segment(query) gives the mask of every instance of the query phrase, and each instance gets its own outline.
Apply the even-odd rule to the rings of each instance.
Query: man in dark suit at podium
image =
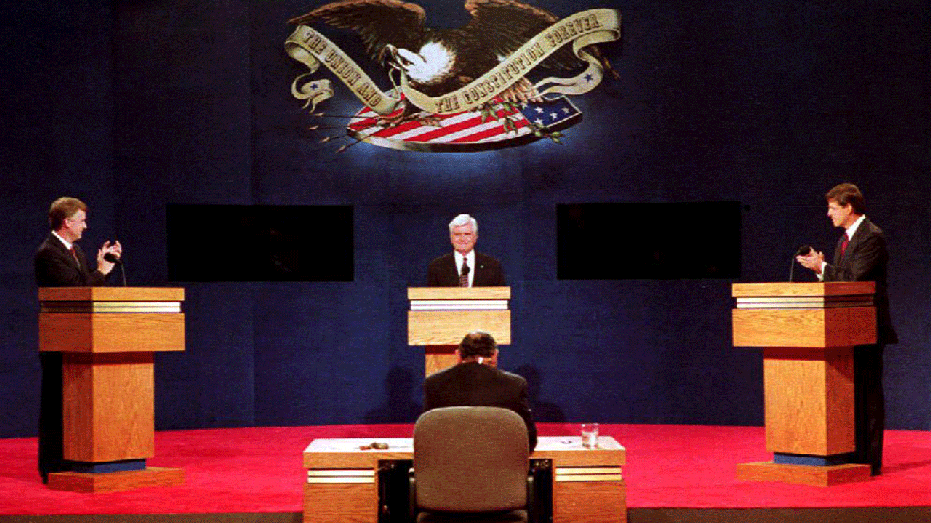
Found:
[[[506,282],[500,262],[495,258],[475,251],[474,247],[478,237],[478,226],[476,220],[467,214],[460,214],[449,223],[450,238],[454,251],[433,260],[428,267],[428,286],[435,287],[458,287],[505,286]]]
[[[834,187],[826,195],[828,208],[827,214],[835,227],[844,228],[845,232],[838,241],[832,264],[825,263],[823,253],[812,250],[808,255],[796,257],[799,263],[815,272],[821,281],[875,281],[875,304],[877,315],[877,341],[875,345],[859,346],[854,349],[855,426],[856,441],[855,462],[869,464],[873,475],[878,475],[881,469],[884,422],[884,400],[882,382],[884,345],[899,343],[892,325],[887,291],[888,254],[883,231],[865,216],[865,199],[857,187],[849,182]]]
[[[77,244],[86,228],[87,206],[76,198],[63,197],[52,203],[48,214],[51,232],[38,249],[34,261],[36,283],[40,287],[101,286],[116,264],[105,257],[120,258],[122,250],[119,242],[107,242],[98,250],[96,258],[97,268],[92,272],[88,266],[85,254]],[[66,470],[62,454],[62,355],[56,352],[40,352],[40,361],[42,370],[38,440],[39,444],[38,468],[44,482],[48,482],[48,473]]]
[[[35,274],[38,287],[97,286],[105,283],[106,278],[113,269],[116,264],[106,259],[108,254],[116,258],[121,257],[121,246],[118,241],[112,244],[108,241],[99,249],[96,257],[97,269],[91,272],[84,253],[76,243],[81,238],[86,227],[87,205],[75,198],[62,197],[52,203],[49,213],[49,222],[52,230],[46,239],[40,246],[35,257]]]
[[[425,381],[424,388],[425,396],[424,411],[438,408],[456,406],[490,406],[510,409],[520,415],[527,426],[530,451],[536,447],[537,433],[529,405],[527,381],[520,376],[497,369],[497,361],[498,349],[495,341],[490,334],[482,332],[473,332],[466,336],[455,351],[459,360],[459,364],[428,376]]]

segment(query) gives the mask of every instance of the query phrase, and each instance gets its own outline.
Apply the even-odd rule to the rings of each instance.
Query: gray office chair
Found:
[[[414,456],[411,489],[412,506],[418,523],[430,523],[455,521],[528,522],[528,507],[532,507],[532,482],[528,474],[529,445],[527,429],[521,417],[511,410],[495,407],[449,407],[427,411],[417,420],[414,431]]]

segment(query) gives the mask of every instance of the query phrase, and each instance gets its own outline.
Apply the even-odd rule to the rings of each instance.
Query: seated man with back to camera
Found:
[[[426,378],[424,388],[425,394],[424,411],[443,407],[464,406],[489,406],[509,409],[520,415],[527,427],[528,433],[529,450],[533,451],[537,442],[537,433],[529,404],[527,382],[523,377],[497,369],[498,350],[495,340],[490,334],[482,332],[473,332],[466,335],[455,352],[459,361],[457,365],[431,375]]]

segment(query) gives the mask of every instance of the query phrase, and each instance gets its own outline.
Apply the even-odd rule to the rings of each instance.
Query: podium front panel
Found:
[[[39,289],[40,311],[38,316],[39,330],[39,350],[51,352],[96,353],[182,351],[185,347],[184,329],[185,317],[180,308],[184,297],[184,288],[96,287],[45,287]]]
[[[855,451],[854,425],[853,366],[852,347],[845,350],[829,351],[772,348],[764,350],[764,384],[766,439],[767,450],[774,453],[827,456]]]
[[[68,460],[82,462],[108,462],[145,459],[154,455],[154,376],[153,353],[85,354],[65,353],[63,359],[63,456]]]
[[[506,345],[511,343],[510,334],[511,315],[509,310],[461,310],[459,311],[408,311],[408,344],[414,346],[437,345],[458,345],[469,332],[478,330],[490,333],[499,345]]]
[[[876,313],[874,307],[842,307],[825,309],[732,309],[734,347],[803,347],[807,348],[828,347],[841,347],[876,343]]]
[[[183,351],[185,347],[185,336],[184,332],[185,318],[184,313],[122,313],[118,312],[92,313],[43,312],[39,314],[39,351],[88,353],[144,352]]]

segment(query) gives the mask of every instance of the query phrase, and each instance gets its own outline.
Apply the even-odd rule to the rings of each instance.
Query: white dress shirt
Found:
[[[458,251],[454,251],[454,258],[457,270],[457,275],[462,275],[463,259],[465,259],[470,270],[468,276],[468,287],[472,287],[475,273],[475,252],[474,249],[469,251],[469,253],[464,256]]]

